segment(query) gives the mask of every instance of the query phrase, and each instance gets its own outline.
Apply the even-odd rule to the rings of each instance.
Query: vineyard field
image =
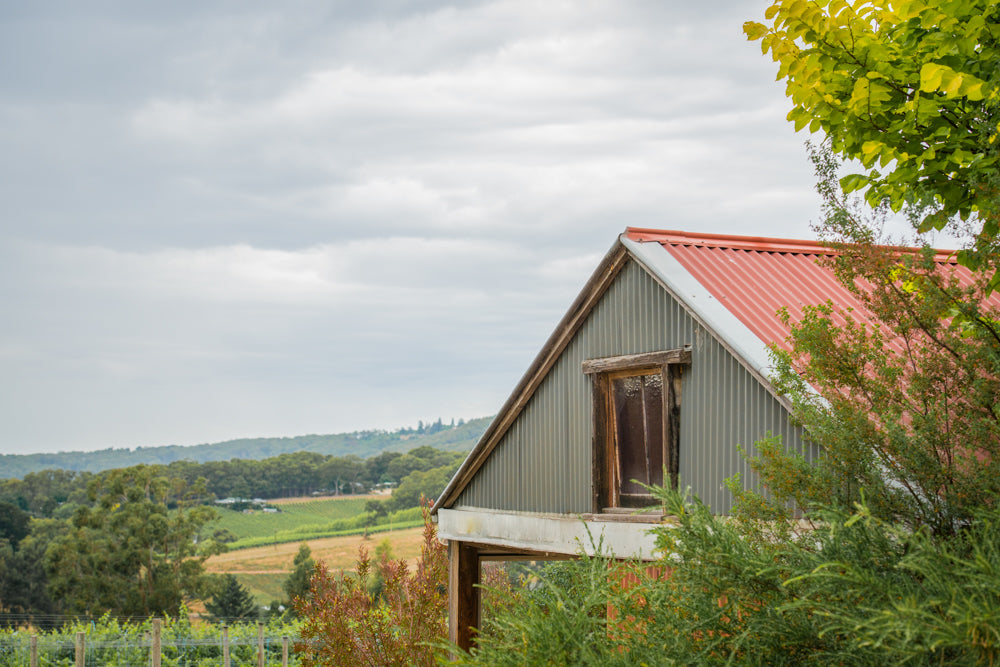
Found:
[[[240,540],[270,537],[281,531],[287,532],[314,525],[320,526],[336,520],[353,518],[364,511],[365,503],[376,496],[342,496],[337,498],[311,499],[298,502],[273,501],[280,511],[275,513],[268,513],[258,510],[248,513],[225,509],[219,509],[219,518],[209,526],[213,529],[218,528],[228,529]]]

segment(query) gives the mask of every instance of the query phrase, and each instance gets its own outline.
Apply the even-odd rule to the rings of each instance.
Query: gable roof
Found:
[[[819,242],[635,228],[627,228],[612,247],[478,443],[436,502],[433,511],[451,505],[489,456],[608,287],[630,258],[640,265],[781,402],[787,406],[787,400],[775,393],[769,381],[770,370],[769,343],[789,350],[786,339],[791,330],[775,314],[787,306],[793,323],[801,318],[801,307],[831,300],[839,306],[853,308],[855,320],[868,321],[872,316],[857,298],[837,281],[828,263],[819,260],[833,257],[837,251]],[[936,260],[942,264],[956,265],[949,251],[939,251]],[[968,270],[956,266],[961,283],[968,282]]]

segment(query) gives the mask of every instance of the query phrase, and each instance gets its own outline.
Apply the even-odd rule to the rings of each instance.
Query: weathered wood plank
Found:
[[[480,619],[480,594],[477,586],[480,582],[480,563],[477,549],[466,543],[452,540],[448,542],[449,564],[448,610],[449,614],[449,640],[464,650],[468,650],[473,646],[475,634],[479,627]]]
[[[646,368],[652,369],[670,364],[689,364],[691,360],[691,349],[679,348],[669,350],[585,360],[582,363],[583,373],[588,374],[604,373],[622,370],[636,370]]]

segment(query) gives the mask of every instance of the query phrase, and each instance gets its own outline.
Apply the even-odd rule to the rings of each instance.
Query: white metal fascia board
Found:
[[[657,560],[656,539],[651,533],[652,524],[602,521],[585,521],[580,517],[519,512],[502,512],[491,510],[453,509],[439,508],[438,513],[437,535],[439,539],[462,541],[495,546],[514,551],[541,552],[576,555],[582,551],[593,556],[601,546],[603,556],[644,560]]]
[[[774,393],[772,385],[768,380],[771,374],[772,366],[767,345],[723,304],[717,299],[659,242],[637,242],[622,234],[620,240],[633,256],[665,286],[686,308],[699,321],[753,372],[764,382],[769,391]]]

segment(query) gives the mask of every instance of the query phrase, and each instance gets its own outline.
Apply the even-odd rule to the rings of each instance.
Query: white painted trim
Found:
[[[637,242],[622,234],[621,241],[634,256],[666,285],[669,290],[717,336],[763,378],[771,377],[772,366],[767,345],[682,266],[660,242]]]
[[[649,532],[654,526],[649,524],[602,521],[584,521],[581,517],[520,512],[504,512],[473,509],[452,509],[438,508],[438,539],[472,542],[517,550],[575,555],[582,551],[590,555],[595,555],[595,546],[601,544],[605,556],[646,560],[657,560],[655,537]]]

